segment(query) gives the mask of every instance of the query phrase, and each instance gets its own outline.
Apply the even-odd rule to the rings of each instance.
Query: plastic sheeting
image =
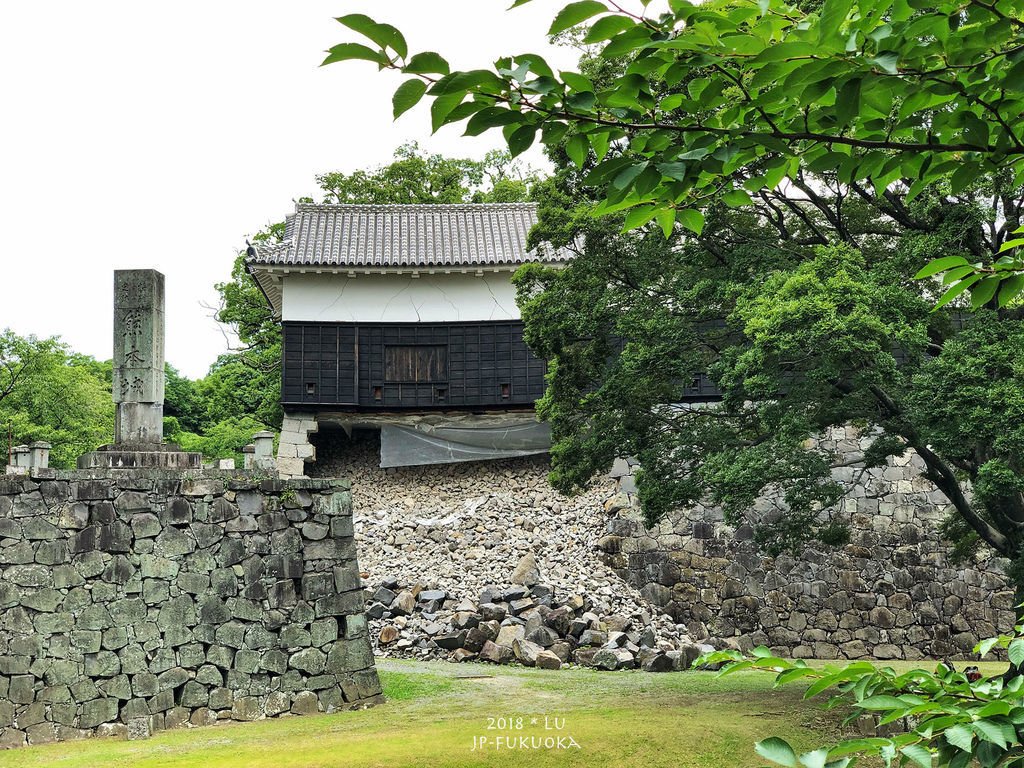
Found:
[[[483,417],[419,422],[414,424],[381,424],[381,467],[392,467],[450,463],[508,458],[549,452],[551,444],[550,426],[530,416]]]

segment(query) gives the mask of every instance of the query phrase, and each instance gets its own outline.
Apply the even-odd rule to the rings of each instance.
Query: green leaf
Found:
[[[970,752],[974,737],[974,733],[966,726],[957,724],[947,729],[944,733],[947,742],[956,747],[965,751]]]
[[[623,233],[642,226],[650,221],[657,215],[658,211],[657,207],[650,205],[645,205],[632,208],[627,214],[624,221],[624,225],[622,229]]]
[[[437,74],[448,75],[450,72],[450,67],[447,61],[437,53],[433,52],[422,52],[414,55],[403,68],[404,72],[412,74]]]
[[[594,88],[593,83],[581,74],[569,71],[561,71],[559,74],[566,85],[570,86],[573,90],[581,92],[593,92]]]
[[[952,285],[942,296],[933,308],[933,312],[944,306],[957,297],[970,287],[973,283],[978,281],[982,276],[975,274],[964,279]]]
[[[599,161],[603,160],[609,149],[610,145],[610,139],[607,133],[601,132],[593,132],[588,134],[588,138],[590,142],[591,146],[594,150]]]
[[[901,752],[916,763],[924,768],[931,768],[933,763],[932,758],[932,753],[924,746],[920,744],[912,744],[900,749]]]
[[[1000,308],[1005,306],[1024,291],[1024,272],[1015,274],[1008,278],[1002,281],[1002,285],[1000,290],[998,304]],[[1019,638],[1013,642],[1022,642]],[[1010,659],[1013,660],[1012,649]],[[1013,662],[1019,666],[1021,662]],[[1011,643],[1011,650],[1013,646]]]
[[[982,169],[979,164],[975,163],[966,162],[959,165],[950,178],[950,189],[953,194],[958,194],[964,190],[971,182],[981,175]]]
[[[921,279],[947,270],[953,267],[958,266],[967,265],[968,263],[964,257],[956,255],[944,257],[931,261],[914,276],[914,279]]]
[[[971,298],[972,308],[976,309],[985,305],[993,298],[1000,283],[1000,277],[997,275],[989,275],[972,286],[971,291]]]
[[[1008,715],[1011,708],[1009,703],[999,700],[990,702],[979,710],[973,713],[973,716],[977,718],[985,718],[998,715],[1003,716]]]
[[[363,14],[357,13],[335,18],[337,21],[370,39],[382,48],[390,47],[394,50],[403,58],[407,57],[408,51],[406,42],[400,31],[391,25],[377,22]]]
[[[343,43],[332,47],[327,51],[328,55],[320,65],[323,66],[345,60],[367,60],[383,66],[387,64],[387,57],[381,52],[357,43]]]
[[[824,768],[828,759],[829,750],[823,748],[812,752],[804,753],[799,756],[799,761],[807,768]]]
[[[959,280],[971,273],[975,272],[976,268],[972,265],[965,265],[967,266],[956,267],[947,271],[943,276],[942,283],[944,285],[950,284],[957,280]]]
[[[978,653],[982,656],[986,655],[999,641],[998,637],[993,638],[988,638],[983,640],[976,645],[974,651]]]
[[[515,157],[524,152],[533,144],[538,126],[532,124],[521,126],[514,130],[508,138],[508,144],[510,155]]]
[[[966,142],[975,146],[984,148],[988,145],[989,139],[989,124],[981,118],[971,112],[966,112],[964,115],[964,132],[963,136]]]
[[[569,138],[566,144],[566,151],[569,157],[578,168],[582,168],[589,150],[589,143],[585,134],[575,134]]]
[[[791,746],[783,739],[776,737],[771,737],[755,744],[755,752],[760,755],[778,764],[792,768],[797,768],[796,755]]]
[[[803,667],[805,668],[796,668],[779,673],[775,681],[776,686],[785,684],[793,680],[817,674],[814,669]]]
[[[462,101],[465,94],[460,92],[437,96],[431,105],[432,132],[436,132],[441,126],[445,124],[446,119]]]
[[[898,708],[906,708],[906,703],[895,697],[887,695],[870,696],[856,703],[857,705],[865,709],[874,710],[882,710]]]
[[[670,237],[674,228],[676,213],[675,208],[662,208],[657,212],[656,217],[659,224],[666,238]]]
[[[894,75],[898,74],[898,70],[896,65],[898,61],[898,53],[891,51],[887,51],[870,60],[874,64],[887,73]]]
[[[658,163],[656,168],[665,176],[669,178],[681,181],[686,179],[686,164],[680,162]]]
[[[610,15],[597,20],[592,26],[584,38],[584,43],[591,43],[598,42],[609,39],[619,33],[636,26],[636,23],[627,17],[619,15]]]
[[[425,93],[427,86],[422,80],[416,79],[411,79],[401,84],[394,94],[392,99],[393,103],[394,118],[396,119],[417,104]]]
[[[833,37],[838,35],[841,26],[850,10],[850,3],[845,0],[825,0],[820,16],[818,41],[822,43]]]
[[[859,112],[861,83],[858,77],[847,81],[838,91],[835,108],[837,121],[840,126],[849,125],[853,119]]]
[[[612,186],[617,189],[626,189],[648,166],[647,162],[628,166],[619,171],[612,182]]]
[[[547,35],[555,35],[599,13],[603,13],[609,10],[604,4],[595,0],[582,0],[571,3],[565,7],[557,14],[548,31]]]
[[[982,719],[971,723],[971,727],[978,736],[982,739],[1005,749],[1007,745],[1006,733],[1001,724],[991,720]]]
[[[497,106],[485,108],[475,113],[468,121],[463,135],[474,136],[479,135],[489,129],[500,126],[504,126],[521,121],[523,117],[522,113]]]
[[[739,189],[734,189],[725,193],[722,197],[723,202],[730,207],[737,207],[750,204],[753,202],[750,196],[745,190]]]
[[[704,215],[700,211],[692,209],[677,209],[676,217],[683,226],[699,236],[703,229],[705,219]]]

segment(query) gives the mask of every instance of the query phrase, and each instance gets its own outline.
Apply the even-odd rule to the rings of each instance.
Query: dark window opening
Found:
[[[384,349],[384,372],[386,381],[398,383],[425,383],[446,382],[448,378],[448,345],[387,345]]]
[[[510,399],[510,384],[506,383],[501,383],[501,395],[502,399]]]
[[[315,393],[315,384],[307,381],[306,386],[306,393],[311,395]]]
[[[383,397],[383,388],[380,386],[374,386],[374,397],[376,401],[381,401]]]
[[[436,396],[438,401],[444,401],[446,398],[446,388],[440,388],[436,390]]]

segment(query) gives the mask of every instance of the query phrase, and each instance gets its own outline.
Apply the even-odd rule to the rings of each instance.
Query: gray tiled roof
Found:
[[[271,266],[406,267],[459,267],[515,265],[529,261],[562,262],[569,258],[568,252],[526,253],[526,237],[538,218],[534,203],[401,205],[335,205],[298,203],[294,214],[287,217],[283,243],[256,247],[256,254],[245,260],[250,267]]]

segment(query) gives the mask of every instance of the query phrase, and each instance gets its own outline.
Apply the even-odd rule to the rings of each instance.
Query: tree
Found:
[[[566,153],[582,168],[591,152],[597,157],[586,181],[605,190],[599,213],[631,209],[623,224],[628,230],[655,219],[667,234],[676,222],[699,235],[705,223],[705,207],[720,200],[736,206],[803,173],[831,173],[848,186],[860,181],[876,195],[910,202],[931,185],[942,184],[955,196],[979,179],[1005,176],[1014,190],[1024,182],[1024,1],[915,3],[899,0],[790,4],[782,0],[714,0],[704,3],[669,0],[669,12],[657,17],[626,11],[618,3],[583,0],[566,5],[550,26],[552,36],[587,21],[584,41],[603,45],[598,57],[606,61],[627,60],[610,82],[597,83],[581,72],[554,72],[540,56],[529,54],[500,58],[493,68],[452,72],[445,58],[431,51],[412,55],[400,30],[356,13],[337,19],[373,44],[344,43],[331,48],[323,64],[359,58],[412,76],[393,95],[396,118],[429,95],[433,129],[465,121],[468,136],[500,127],[515,157],[538,139],[550,147],[566,140]],[[1004,210],[998,200],[984,257],[934,263],[924,274],[945,271],[950,286],[944,300],[970,289],[974,306],[1008,303],[1024,289],[1024,238],[1011,235],[1021,225],[1019,201]]]
[[[165,418],[174,418],[183,430],[191,432],[199,432],[203,430],[205,420],[204,405],[201,397],[197,391],[196,383],[184,377],[169,363],[165,363],[165,387],[164,414]]]
[[[481,161],[465,158],[448,158],[438,154],[425,154],[414,141],[395,149],[393,162],[370,170],[358,170],[349,175],[331,171],[316,178],[323,194],[322,202],[338,204],[432,204],[482,202],[521,202],[527,200],[528,186],[536,177],[530,169],[520,167],[508,153],[493,150]]]
[[[0,425],[10,426],[15,444],[26,444],[39,440],[52,443],[51,467],[74,468],[79,455],[110,439],[114,425],[114,407],[111,394],[111,364],[98,362],[89,357],[76,354],[56,338],[40,339],[34,336],[20,337],[8,329],[0,337]],[[1,460],[6,465],[5,451]]]
[[[1020,406],[1021,308],[1011,302],[1019,282],[1011,268],[971,286],[969,273],[1004,247],[1024,208],[1016,129],[1019,73],[1018,22],[999,9],[968,4],[916,10],[892,4],[802,9],[764,0],[758,5],[738,2],[672,3],[672,12],[656,20],[612,12],[601,2],[572,3],[557,17],[552,34],[602,13],[582,39],[611,42],[581,61],[581,72],[553,74],[535,55],[499,60],[495,71],[452,72],[436,53],[408,57],[400,32],[355,14],[339,20],[373,40],[380,50],[342,45],[326,61],[363,57],[417,76],[395,92],[396,114],[429,93],[435,126],[468,119],[467,134],[501,125],[514,155],[540,136],[560,167],[553,180],[540,186],[541,224],[530,239],[579,249],[579,256],[563,271],[529,266],[516,275],[529,345],[552,363],[548,390],[537,410],[554,428],[552,483],[568,492],[581,487],[617,455],[638,456],[640,495],[652,520],[678,506],[710,497],[737,523],[767,486],[781,486],[790,511],[776,521],[762,521],[759,537],[768,550],[797,549],[810,537],[835,542],[843,536],[842,517],[826,514],[845,490],[829,476],[835,457],[806,447],[808,438],[832,425],[856,423],[878,434],[863,463],[872,467],[914,448],[954,510],[946,529],[963,553],[983,541],[1011,560],[1014,583],[1024,584],[1020,537],[1024,508]],[[687,381],[706,370],[723,393],[721,407],[676,409]],[[987,308],[962,329],[948,314],[928,311],[969,286],[973,305]],[[909,278],[935,259],[950,267],[953,289]],[[984,362],[987,385],[956,374]],[[980,134],[983,121],[1007,122],[1009,130]],[[1004,88],[997,104],[987,99],[990,84]]]
[[[221,297],[221,305],[216,316],[220,322],[231,326],[241,345],[231,352],[218,358],[204,381],[198,385],[199,394],[207,401],[206,424],[226,417],[246,413],[256,416],[266,425],[279,429],[284,418],[280,403],[282,341],[280,326],[259,287],[246,271],[244,251],[237,256],[233,265],[230,280],[215,286]],[[284,223],[278,223],[269,227],[252,238],[257,242],[279,242],[284,233]],[[211,400],[217,403],[211,410]]]
[[[933,313],[927,284],[909,278],[925,253],[963,254],[983,223],[985,208],[944,205],[941,195],[927,191],[907,209],[917,227],[904,228],[865,199],[846,200],[822,187],[812,200],[769,197],[747,208],[711,207],[702,237],[664,239],[660,232],[619,233],[622,214],[595,221],[579,217],[579,173],[566,161],[542,195],[542,226],[530,237],[579,246],[578,256],[563,270],[530,265],[515,275],[528,342],[538,355],[551,361],[548,389],[537,410],[553,424],[553,485],[568,493],[583,487],[620,454],[640,459],[639,488],[646,515],[652,523],[670,510],[709,499],[724,506],[728,521],[738,525],[767,487],[781,487],[789,512],[775,521],[757,521],[757,537],[769,552],[796,550],[813,537],[832,544],[842,539],[845,522],[835,505],[848,489],[831,478],[836,455],[807,447],[807,440],[831,426],[854,423],[879,434],[862,465],[875,466],[912,448],[926,461],[927,475],[952,503],[947,531],[964,554],[982,541],[1016,563],[1010,574],[1021,585],[1021,528],[1024,523],[1024,325],[1021,308],[979,311],[962,328],[947,312]],[[666,405],[681,402],[694,375],[706,371],[723,393],[721,406],[689,409]],[[831,226],[842,211],[843,227]]]
[[[831,478],[837,456],[807,448],[807,440],[829,427],[854,423],[879,434],[862,465],[877,466],[911,448],[925,459],[928,477],[949,498],[952,512],[945,531],[964,555],[983,542],[1016,563],[1009,574],[1021,587],[1021,527],[1024,523],[1024,428],[1024,324],[1022,308],[985,309],[964,324],[945,312],[933,313],[931,285],[909,278],[926,257],[968,255],[987,219],[990,186],[975,184],[972,204],[952,205],[939,191],[927,190],[894,219],[884,198],[845,197],[843,187],[825,180],[810,197],[795,188],[760,193],[753,205],[734,210],[723,204],[708,208],[708,223],[700,237],[664,236],[647,228],[620,235],[622,213],[593,221],[590,211],[582,174],[563,156],[554,178],[541,189],[541,225],[530,238],[579,248],[577,257],[563,270],[530,265],[516,275],[528,344],[551,363],[548,389],[537,410],[554,429],[552,484],[568,493],[580,488],[621,454],[640,458],[639,489],[650,522],[674,509],[709,499],[724,506],[728,521],[738,525],[767,487],[781,487],[789,512],[775,521],[757,521],[757,537],[769,552],[796,550],[813,537],[830,544],[842,540],[846,524],[835,505],[847,490]],[[682,401],[694,374],[706,371],[721,390],[721,406],[687,410],[665,405]]]

